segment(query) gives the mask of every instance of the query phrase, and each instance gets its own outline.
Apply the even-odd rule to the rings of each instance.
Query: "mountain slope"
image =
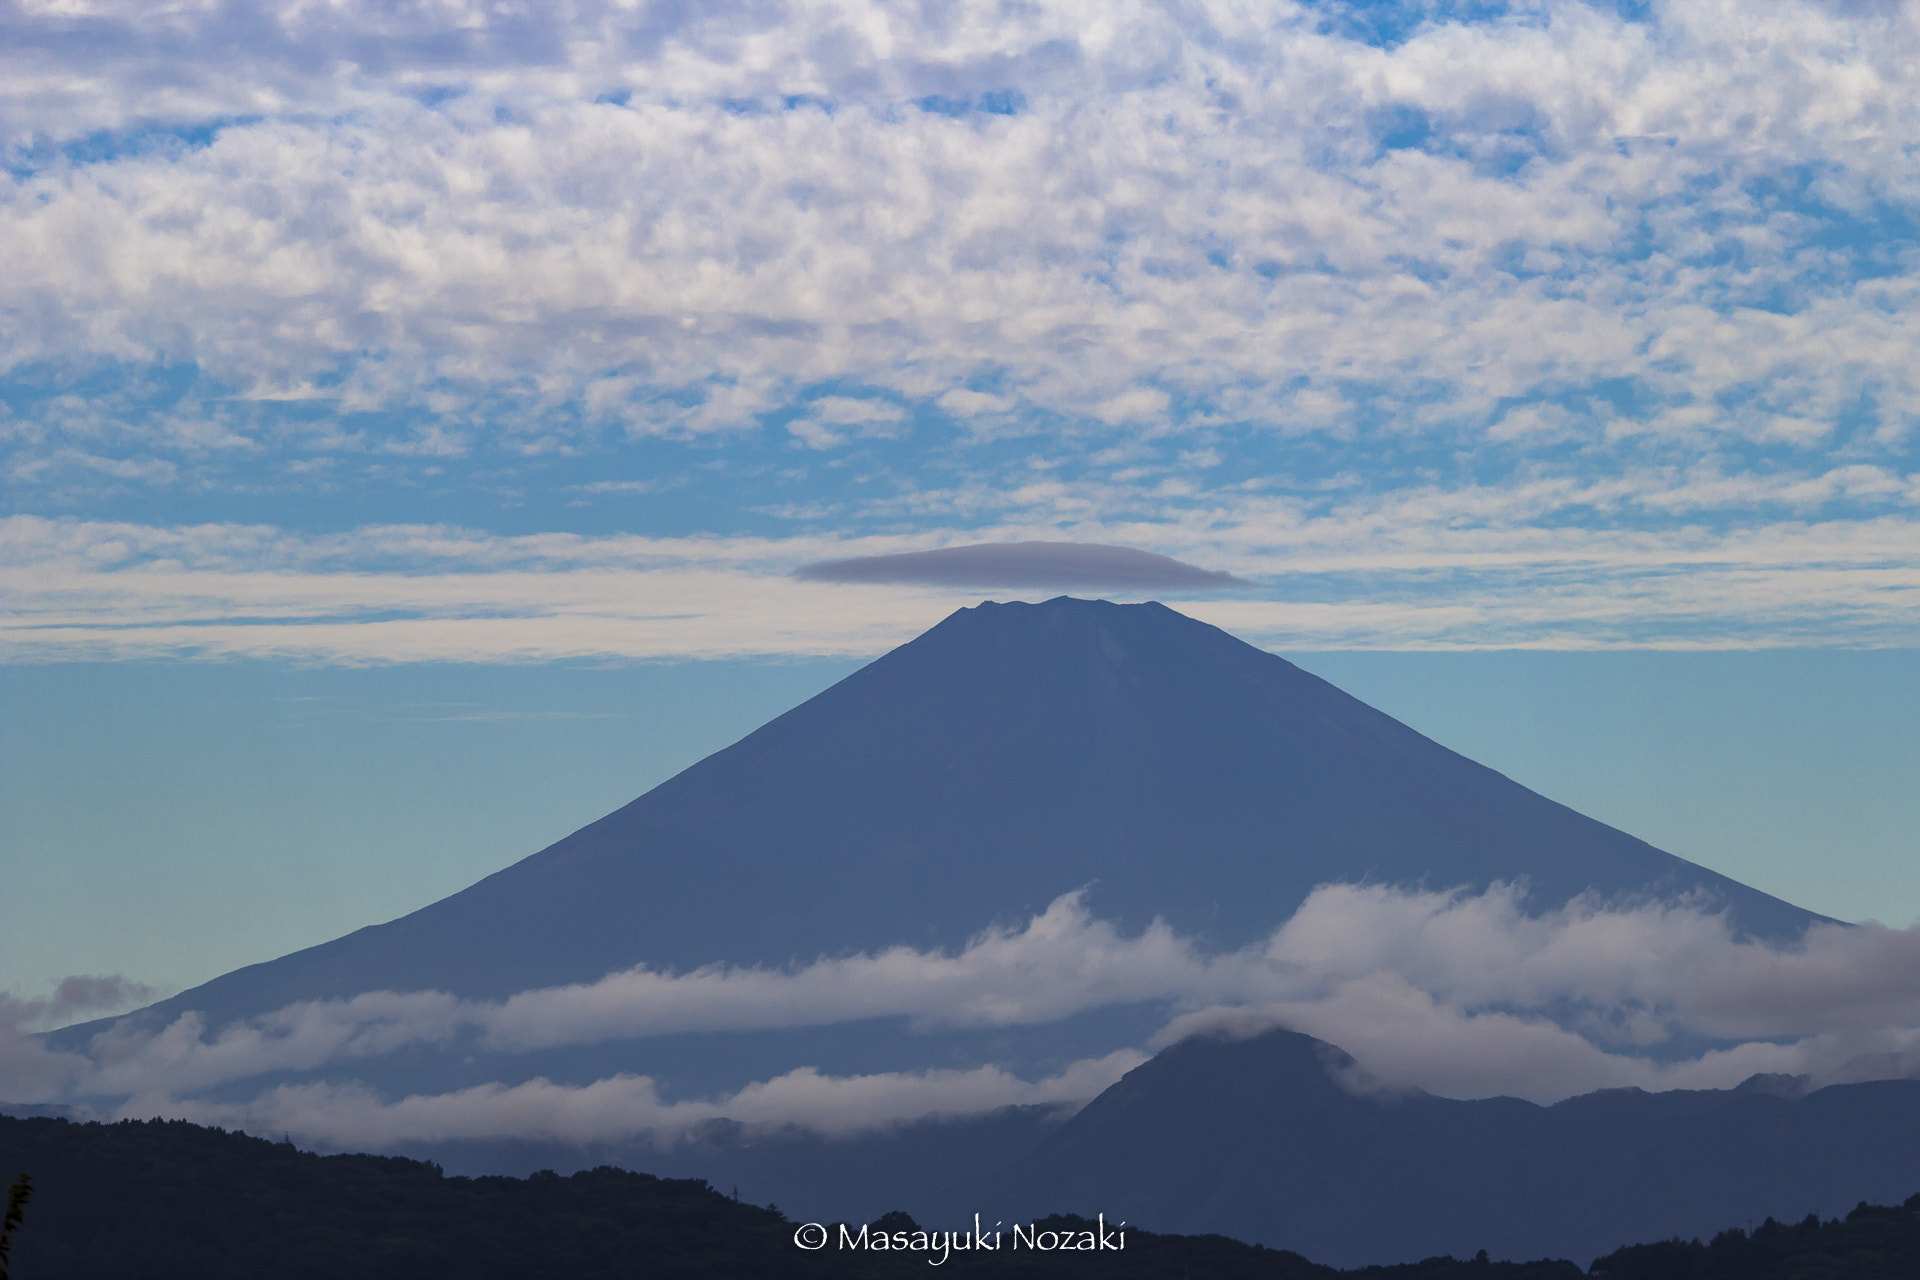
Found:
[[[439,988],[477,997],[594,978],[630,965],[779,964],[895,944],[956,946],[989,923],[1017,921],[1062,893],[1091,884],[1093,910],[1137,928],[1157,915],[1214,946],[1237,947],[1275,927],[1321,882],[1364,879],[1446,887],[1525,877],[1542,903],[1555,904],[1588,889],[1614,894],[1703,892],[1732,906],[1739,925],[1760,935],[1792,935],[1814,917],[1556,804],[1426,738],[1284,660],[1157,604],[1119,605],[1062,598],[1042,604],[986,604],[958,611],[933,629],[601,820],[461,892],[401,919],[223,977],[164,1003],[156,1013],[200,1009],[220,1018],[361,990]]]

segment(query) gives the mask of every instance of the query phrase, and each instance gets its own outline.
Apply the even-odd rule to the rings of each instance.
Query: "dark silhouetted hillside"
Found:
[[[755,1277],[759,1280],[871,1280],[928,1274],[925,1253],[806,1252],[793,1245],[794,1224],[772,1209],[736,1203],[700,1182],[664,1180],[611,1168],[523,1179],[446,1177],[432,1164],[388,1157],[312,1155],[286,1145],[180,1122],[130,1122],[108,1125],[0,1117],[0,1176],[30,1168],[36,1195],[13,1250],[15,1280],[209,1280],[351,1276],[359,1280],[679,1278]],[[1620,1248],[1595,1263],[1590,1274],[1617,1280],[1895,1280],[1920,1275],[1920,1195],[1896,1208],[1861,1205],[1843,1219],[1724,1231],[1707,1243],[1680,1240]],[[1116,1280],[1323,1280],[1574,1280],[1585,1272],[1565,1259],[1515,1263],[1447,1257],[1341,1273],[1302,1257],[1217,1236],[1163,1235],[1128,1226],[1124,1250],[1087,1255],[954,1252],[935,1274],[1031,1278],[1112,1276]],[[1084,1232],[1095,1226],[1083,1218],[1049,1217],[1040,1230]],[[916,1231],[912,1218],[893,1213],[875,1229]]]
[[[354,1277],[358,1280],[541,1280],[597,1280],[601,1277],[798,1280],[926,1275],[928,1254],[801,1249],[793,1241],[795,1226],[774,1210],[734,1202],[700,1181],[673,1181],[607,1167],[560,1176],[454,1178],[428,1163],[390,1157],[313,1155],[287,1145],[180,1122],[126,1122],[109,1125],[0,1117],[0,1170],[31,1169],[37,1186],[32,1212],[14,1248],[16,1280],[238,1280]],[[1086,1256],[1002,1251],[987,1256],[952,1252],[937,1274],[1166,1280],[1197,1275],[1233,1280],[1331,1280],[1337,1273],[1294,1255],[1215,1237],[1166,1237],[1128,1228],[1124,1249]],[[1505,1280],[1564,1280],[1579,1273],[1565,1263],[1472,1272]],[[1440,1265],[1392,1270],[1406,1280],[1436,1280],[1456,1273]],[[1085,1232],[1093,1224],[1058,1217],[1039,1224],[1042,1230]],[[885,1229],[918,1229],[900,1213]]]
[[[1341,1266],[1488,1249],[1498,1258],[1558,1255],[1587,1260],[1626,1241],[1705,1235],[1737,1222],[1843,1211],[1863,1200],[1895,1201],[1920,1185],[1920,1081],[1898,1080],[1832,1086],[1801,1097],[1759,1086],[1720,1091],[1605,1090],[1544,1107],[1510,1097],[1461,1102],[1421,1093],[1358,1093],[1340,1081],[1354,1066],[1341,1050],[1303,1035],[1277,1030],[1246,1040],[1191,1037],[1128,1074],[1047,1137],[1009,1172],[962,1194],[1002,1213],[1057,1210],[1149,1218],[1165,1230],[1218,1233],[1288,1248]]]
[[[1897,1206],[1860,1204],[1842,1219],[1824,1221],[1813,1215],[1791,1226],[1768,1219],[1750,1234],[1736,1228],[1721,1231],[1704,1244],[1697,1238],[1625,1247],[1595,1261],[1589,1274],[1615,1280],[1907,1280],[1920,1275],[1920,1194]]]

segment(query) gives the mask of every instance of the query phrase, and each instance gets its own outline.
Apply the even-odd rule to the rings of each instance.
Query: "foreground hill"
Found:
[[[990,1221],[1028,1221],[1061,1211],[1244,1240],[1342,1266],[1403,1263],[1433,1255],[1593,1259],[1625,1241],[1707,1236],[1731,1224],[1842,1213],[1862,1201],[1896,1201],[1920,1185],[1920,1080],[1867,1081],[1808,1091],[1802,1078],[1756,1077],[1737,1089],[1648,1093],[1635,1089],[1602,1090],[1545,1107],[1511,1097],[1465,1101],[1369,1087],[1360,1067],[1333,1045],[1278,1029],[1245,1039],[1187,1038],[1130,1073],[1069,1119],[1044,1108],[1009,1108],[980,1116],[929,1119],[851,1138],[720,1123],[670,1146],[610,1143],[585,1150],[559,1143],[477,1151],[462,1143],[425,1144],[410,1151],[466,1173],[619,1165],[740,1190],[750,1201],[779,1203],[798,1221],[870,1220],[897,1209],[944,1229],[967,1225],[977,1211]],[[424,1163],[360,1158],[344,1188],[381,1170],[438,1168]],[[486,1196],[519,1195],[513,1180],[476,1178]]]
[[[0,1175],[24,1168],[35,1176],[34,1198],[12,1254],[17,1280],[242,1280],[351,1276],[364,1280],[633,1277],[765,1280],[926,1275],[930,1252],[797,1248],[792,1223],[775,1210],[734,1202],[702,1182],[668,1180],[606,1167],[562,1177],[549,1173],[523,1179],[446,1177],[432,1164],[391,1157],[319,1156],[286,1145],[180,1122],[125,1122],[109,1125],[0,1117]],[[1099,1276],[1155,1280],[1199,1274],[1231,1280],[1332,1280],[1341,1273],[1291,1254],[1214,1237],[1159,1236],[1127,1227],[1122,1248],[1083,1256],[1003,1247],[993,1254],[948,1253],[943,1273],[1025,1277]],[[1475,1270],[1505,1280],[1564,1280],[1580,1273],[1567,1262]],[[1378,1273],[1405,1280],[1443,1280],[1460,1272],[1450,1260]],[[1098,1224],[1051,1218],[1039,1230],[1083,1234]],[[892,1215],[874,1230],[918,1231],[906,1215]]]
[[[1841,1212],[1861,1201],[1897,1199],[1920,1185],[1920,1080],[1841,1084],[1802,1095],[1797,1079],[1757,1077],[1736,1090],[1651,1092],[1607,1089],[1544,1107],[1510,1097],[1461,1102],[1421,1093],[1355,1091],[1358,1069],[1343,1051],[1304,1035],[1278,1030],[1245,1040],[1190,1037],[1136,1069],[1044,1139],[1012,1169],[960,1196],[1010,1213],[1046,1209],[1148,1218],[1164,1229],[1223,1234],[1285,1247],[1342,1265],[1489,1249],[1495,1257],[1595,1256],[1625,1241],[1694,1236],[1763,1217]]]
[[[1063,598],[1040,604],[986,604],[958,611],[933,629],[601,820],[463,891],[401,919],[217,979],[159,1005],[148,1019],[199,1009],[217,1023],[301,1000],[377,990],[442,990],[481,998],[596,978],[634,965],[781,964],[901,944],[953,947],[992,922],[1022,920],[1061,894],[1093,884],[1093,910],[1137,929],[1156,916],[1216,947],[1235,948],[1276,927],[1318,883],[1364,880],[1452,887],[1526,878],[1543,906],[1586,892],[1675,895],[1697,890],[1732,907],[1738,925],[1763,936],[1792,936],[1813,916],[1581,815],[1447,749],[1287,662],[1157,604],[1123,605]],[[72,1028],[58,1039],[75,1044],[95,1028]]]
[[[20,1280],[218,1280],[259,1277],[468,1278],[745,1277],[768,1280],[925,1275],[927,1252],[803,1251],[793,1244],[796,1225],[772,1209],[737,1203],[699,1182],[666,1180],[610,1168],[524,1179],[447,1177],[434,1165],[391,1157],[312,1155],[285,1145],[178,1122],[127,1122],[111,1125],[0,1117],[0,1181],[25,1168],[36,1177],[35,1197],[13,1248],[13,1274]],[[1844,1219],[1725,1231],[1708,1243],[1677,1241],[1622,1249],[1596,1262],[1589,1274],[1623,1280],[1891,1280],[1920,1274],[1920,1195],[1898,1208],[1858,1207]],[[1469,1280],[1573,1280],[1584,1273],[1569,1260],[1508,1263],[1443,1258],[1343,1273],[1288,1252],[1260,1248],[1217,1236],[1157,1235],[1129,1226],[1124,1249],[1084,1255],[1033,1252],[949,1253],[942,1274],[1171,1280],[1199,1275],[1225,1280]],[[1038,1229],[1082,1234],[1096,1226],[1078,1218],[1049,1218]],[[918,1228],[906,1215],[892,1215],[875,1229],[912,1232]]]

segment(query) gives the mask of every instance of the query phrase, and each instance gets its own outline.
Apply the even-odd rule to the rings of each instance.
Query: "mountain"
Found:
[[[277,1116],[308,1142],[425,1155],[474,1174],[605,1162],[713,1179],[820,1219],[903,1207],[919,1215],[1105,1213],[1179,1230],[1222,1231],[1342,1263],[1492,1249],[1512,1256],[1590,1250],[1760,1215],[1847,1207],[1829,1195],[1908,1195],[1920,1084],[1856,1085],[1795,1101],[1766,1095],[1599,1094],[1557,1105],[1354,1094],[1340,1054],[1297,1035],[1177,1044],[1066,1119],[1066,1110],[1114,1079],[1167,1024],[1174,1001],[1119,982],[1081,1003],[942,1019],[975,989],[929,984],[911,1005],[860,1002],[873,973],[953,968],[901,952],[843,970],[625,979],[593,992],[548,992],[457,1024],[437,996],[296,1009],[223,1034],[223,1023],[301,1002],[375,991],[433,991],[494,1000],[628,970],[787,965],[896,947],[953,952],[992,925],[1021,925],[1066,893],[1129,932],[1160,919],[1203,949],[1231,950],[1265,937],[1328,881],[1469,887],[1523,879],[1542,908],[1582,895],[1708,898],[1752,936],[1792,939],[1818,918],[1571,811],[1427,739],[1292,664],[1164,607],[1062,599],[966,608],[828,690],[555,845],[414,914],[217,979],[120,1022],[67,1028],[46,1039],[91,1055],[71,1101],[113,1110],[166,1100],[202,1117],[278,1130]],[[1006,1001],[1050,981],[1017,950]],[[633,1018],[676,999],[699,1015],[682,1024]],[[725,1000],[763,1000],[734,1021]]]
[[[1234,948],[1271,931],[1321,882],[1363,880],[1449,887],[1525,878],[1545,906],[1591,889],[1606,895],[1706,893],[1756,936],[1792,936],[1816,917],[1581,815],[1449,750],[1282,659],[1160,605],[1058,599],[1041,604],[987,603],[967,609],[606,817],[455,895],[399,919],[227,975],[162,1003],[148,1017],[201,1009],[213,1023],[302,1000],[379,989],[439,989],[481,998],[599,977],[637,964],[688,969],[715,962],[776,965],[900,944],[954,946],[993,922],[1016,923],[1062,894],[1090,884],[1093,911],[1137,929],[1157,916],[1213,947]]]
[[[1346,1267],[1487,1249],[1494,1258],[1570,1257],[1583,1263],[1626,1241],[1706,1236],[1731,1224],[1843,1213],[1862,1201],[1900,1201],[1920,1189],[1920,1080],[1841,1084],[1799,1096],[1795,1081],[1760,1076],[1733,1090],[1647,1093],[1637,1089],[1605,1090],[1544,1107],[1509,1097],[1460,1102],[1419,1092],[1371,1092],[1353,1060],[1333,1046],[1284,1029],[1241,1040],[1195,1037],[1173,1045],[1111,1087],[1004,1173],[948,1198],[947,1212],[960,1217],[983,1205],[999,1218],[1046,1209],[1152,1222],[1162,1231],[1227,1234]]]

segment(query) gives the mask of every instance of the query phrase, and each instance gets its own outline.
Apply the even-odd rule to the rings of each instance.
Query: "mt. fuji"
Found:
[[[1362,882],[1484,889],[1492,881],[1525,882],[1533,903],[1550,908],[1588,891],[1606,898],[1698,896],[1756,937],[1790,938],[1818,917],[1574,812],[1450,751],[1282,659],[1158,604],[1123,605],[1061,597],[1041,604],[985,603],[965,610],[611,814],[463,891],[400,919],[213,980],[140,1016],[202,1010],[212,1023],[310,1000],[381,990],[438,990],[477,999],[593,980],[636,965],[684,971],[712,964],[782,966],[896,946],[955,948],[991,924],[1013,925],[1080,888],[1092,913],[1135,931],[1157,918],[1214,950],[1236,949],[1274,929],[1321,883]]]

